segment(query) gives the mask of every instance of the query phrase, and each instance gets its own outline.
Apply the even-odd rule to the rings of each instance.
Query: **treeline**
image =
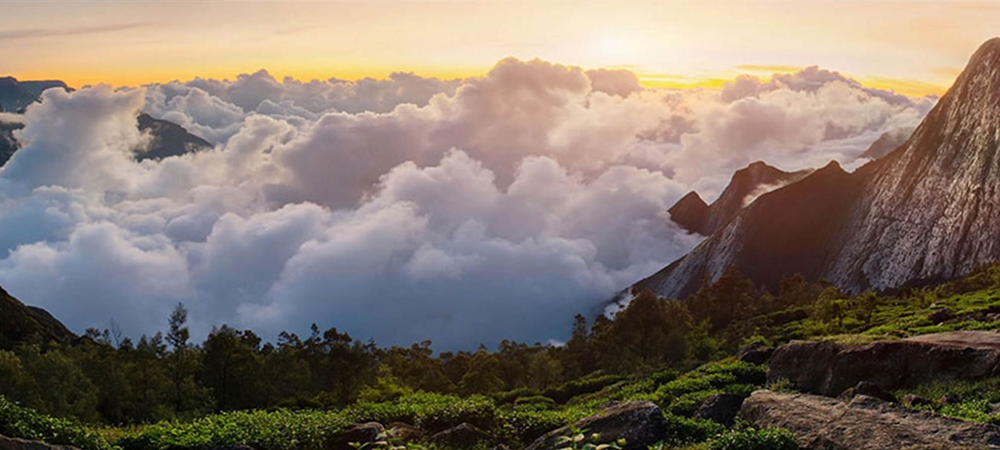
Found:
[[[591,324],[581,315],[576,316],[571,339],[563,346],[502,342],[494,352],[482,347],[474,352],[445,352],[435,355],[430,341],[406,347],[379,348],[374,342],[361,342],[334,328],[323,331],[315,325],[307,338],[282,332],[275,343],[265,342],[252,331],[221,326],[199,344],[190,342],[185,308],[179,304],[167,322],[167,332],[132,340],[113,330],[90,330],[74,343],[25,342],[10,350],[0,350],[0,395],[42,412],[92,423],[128,424],[195,417],[218,410],[293,408],[334,408],[360,401],[386,401],[413,391],[495,395],[510,391],[533,393],[558,392],[558,386],[589,376],[650,373],[670,367],[683,368],[731,354],[750,339],[784,339],[788,322],[810,316],[829,326],[842,326],[849,310],[848,323],[864,319],[864,302],[874,302],[874,294],[849,299],[826,283],[809,283],[799,275],[783,281],[776,295],[759,288],[731,268],[718,280],[684,301],[661,299],[647,292],[638,293],[613,321],[601,315]]]

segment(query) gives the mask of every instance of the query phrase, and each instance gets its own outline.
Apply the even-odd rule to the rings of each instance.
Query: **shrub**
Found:
[[[667,431],[664,437],[664,441],[672,445],[678,445],[704,441],[715,435],[719,434],[725,430],[723,426],[710,420],[689,418],[673,415],[668,413],[664,415],[668,424]]]
[[[794,439],[792,433],[786,430],[775,428],[757,429],[747,428],[724,433],[713,440],[710,446],[710,450],[796,450],[800,448]]]
[[[191,450],[246,445],[259,450],[317,450],[323,448],[326,440],[344,428],[349,422],[337,413],[314,411],[296,411],[280,410],[271,412],[261,411],[248,411],[232,412],[210,415],[191,422],[183,423],[165,421],[149,426],[126,431],[116,442],[126,450]]]
[[[73,421],[65,419],[54,418],[20,406],[0,395],[0,435],[16,438],[43,441],[51,444],[70,445],[86,450],[109,450],[114,449],[105,439]]]

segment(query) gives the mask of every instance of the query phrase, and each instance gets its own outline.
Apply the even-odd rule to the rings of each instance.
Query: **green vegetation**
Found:
[[[307,338],[283,332],[276,343],[266,343],[251,331],[222,326],[201,343],[192,343],[186,328],[187,311],[180,305],[167,321],[167,335],[141,336],[136,342],[111,330],[90,330],[74,343],[27,339],[0,349],[0,422],[0,434],[76,445],[86,450],[203,450],[211,447],[249,445],[259,450],[321,449],[353,422],[402,422],[420,428],[426,436],[468,422],[511,446],[522,446],[549,431],[600,411],[615,401],[648,400],[661,406],[670,428],[659,448],[720,449],[795,448],[787,433],[777,430],[756,430],[740,424],[731,429],[693,416],[704,400],[715,393],[745,396],[765,385],[765,367],[735,360],[731,355],[751,341],[775,345],[794,339],[819,339],[856,343],[948,330],[1000,328],[1000,267],[995,265],[953,282],[886,295],[865,294],[851,297],[824,283],[811,283],[799,276],[786,278],[773,293],[753,285],[733,269],[685,301],[667,300],[641,292],[612,320],[600,315],[590,324],[582,314],[575,317],[572,336],[564,347],[504,341],[494,350],[434,353],[431,342],[387,348],[359,341],[333,328],[323,332],[315,325]],[[1000,424],[1000,380],[928,386],[909,392],[930,400],[918,407],[957,417]],[[937,402],[945,394],[956,395],[957,402]],[[789,383],[778,382],[770,388],[787,391]]]

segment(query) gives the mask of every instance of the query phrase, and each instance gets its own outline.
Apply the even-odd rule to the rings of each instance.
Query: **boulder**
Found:
[[[906,406],[913,408],[921,406],[930,405],[934,403],[929,400],[919,396],[915,394],[906,394],[903,398],[901,403]]]
[[[467,423],[463,423],[455,427],[437,433],[430,437],[429,441],[436,445],[449,448],[462,449],[471,448],[482,442],[488,442],[493,440],[492,436],[476,427]]]
[[[64,445],[56,445],[35,441],[13,438],[9,438],[0,434],[0,450],[80,450],[75,447]]]
[[[814,450],[889,450],[913,448],[930,448],[952,449],[965,448],[988,449],[1000,448],[1000,427],[988,424],[969,422],[903,407],[860,394],[849,403],[826,397],[806,394],[778,393],[764,390],[755,392],[744,401],[742,415],[755,427],[779,427],[791,431],[802,448]]]
[[[610,443],[625,438],[626,444],[622,450],[645,450],[649,446],[661,441],[668,430],[668,424],[659,407],[649,401],[622,403],[573,424],[572,428],[586,431],[588,435],[595,433],[599,435],[598,443]],[[555,449],[558,437],[568,435],[571,427],[567,426],[549,432],[535,440],[526,450],[548,450]]]
[[[405,443],[420,440],[423,436],[423,432],[414,426],[403,422],[392,422],[387,425],[388,430],[387,431],[388,436],[393,439]]]
[[[733,394],[716,394],[709,397],[703,402],[695,413],[695,417],[710,420],[727,425],[732,425],[736,416],[739,412],[745,396]]]
[[[775,349],[761,341],[755,341],[741,348],[736,355],[736,358],[741,361],[753,364],[765,364],[773,353]]]
[[[768,361],[768,383],[786,379],[799,391],[829,396],[835,396],[863,381],[868,381],[885,390],[912,388],[930,382],[983,379],[1000,374],[1000,333],[979,331],[962,331],[927,335],[892,341],[879,341],[864,345],[844,345],[827,342],[794,341],[778,348]]]
[[[352,444],[373,444],[386,441],[387,437],[386,431],[382,424],[375,422],[354,424],[343,431],[333,436],[325,448],[329,450],[353,450]]]

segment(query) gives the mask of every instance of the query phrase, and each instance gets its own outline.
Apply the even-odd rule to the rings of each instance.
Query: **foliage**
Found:
[[[792,434],[786,430],[774,428],[757,429],[751,428],[746,428],[725,433],[715,438],[710,445],[710,450],[798,450],[799,448]]]
[[[128,450],[190,450],[245,445],[260,450],[318,450],[323,448],[326,440],[349,423],[341,414],[327,412],[278,410],[270,412],[262,411],[243,411],[214,414],[186,423],[168,421],[127,430],[117,438],[116,443]]]
[[[0,396],[0,435],[17,438],[45,441],[54,444],[71,445],[86,450],[113,450],[112,446],[102,437],[71,420],[50,417],[20,406]]]

